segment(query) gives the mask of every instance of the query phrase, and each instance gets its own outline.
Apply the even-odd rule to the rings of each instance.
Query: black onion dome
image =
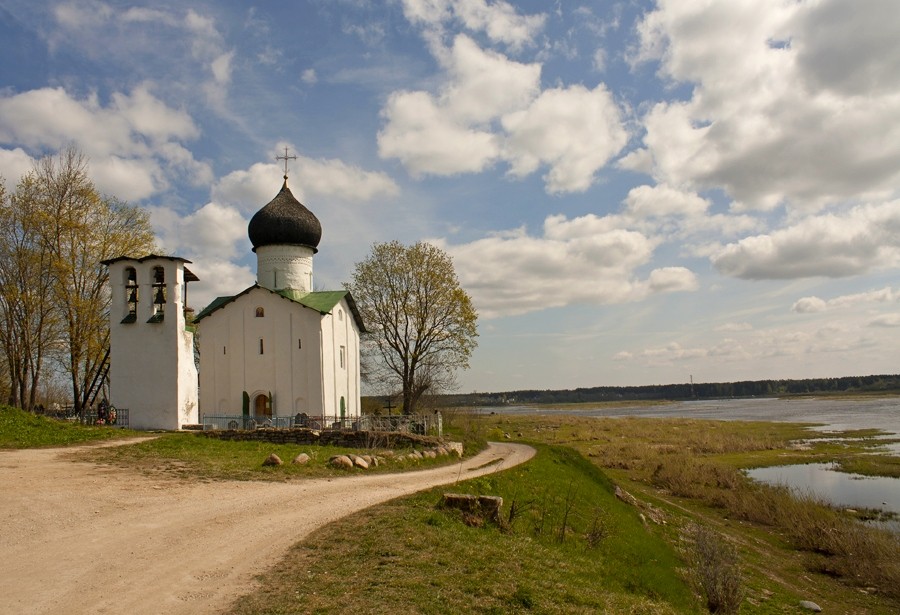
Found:
[[[252,217],[248,226],[248,233],[254,253],[258,247],[272,245],[300,245],[310,247],[315,253],[321,238],[322,231],[320,222],[315,215],[294,197],[287,185],[287,177],[279,193]]]

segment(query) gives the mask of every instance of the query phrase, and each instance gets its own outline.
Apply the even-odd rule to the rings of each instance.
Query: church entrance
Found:
[[[271,417],[272,415],[271,409],[267,395],[261,394],[254,399],[254,415],[257,417]]]

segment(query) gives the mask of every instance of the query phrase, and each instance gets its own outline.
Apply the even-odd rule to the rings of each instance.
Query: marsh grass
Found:
[[[528,437],[564,443],[585,453],[595,464],[629,481],[631,485],[645,489],[645,494],[670,499],[674,497],[693,503],[693,511],[705,515],[704,507],[710,507],[717,515],[772,532],[803,557],[805,569],[838,580],[850,587],[887,597],[896,608],[900,602],[900,536],[860,524],[854,518],[809,495],[799,495],[785,487],[773,487],[752,482],[740,471],[739,467],[830,460],[840,453],[846,468],[853,463],[893,466],[891,456],[873,462],[871,446],[865,442],[851,444],[861,433],[831,434],[837,444],[801,425],[744,422],[724,422],[677,419],[583,419],[572,417],[564,421],[554,417],[498,418],[504,429],[523,429]],[[804,452],[791,447],[792,441],[809,441],[814,434],[817,442]]]
[[[112,426],[87,426],[36,415],[8,406],[0,406],[0,449],[36,448],[45,447],[61,447],[90,442],[120,438],[138,435],[138,432],[123,429]]]

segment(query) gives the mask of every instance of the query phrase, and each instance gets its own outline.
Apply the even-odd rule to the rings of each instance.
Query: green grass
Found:
[[[616,498],[609,478],[572,449],[539,445],[538,455],[528,464],[449,487],[437,488],[367,510],[333,524],[292,549],[287,558],[260,579],[264,589],[240,600],[232,615],[288,613],[517,613],[701,613],[698,602],[680,571],[683,565],[676,551],[658,533],[657,528],[644,526],[637,510]],[[500,525],[437,506],[444,491],[502,496],[504,522]],[[519,512],[510,523],[509,510],[515,505]]]
[[[85,426],[34,415],[19,409],[0,405],[0,449],[12,449],[67,446],[82,443],[134,436],[137,432],[125,430],[111,426]]]
[[[174,477],[195,480],[258,480],[281,481],[293,479],[342,476],[358,472],[393,472],[424,468],[448,462],[452,457],[399,462],[388,459],[385,463],[367,470],[355,469],[349,470],[332,468],[328,463],[330,456],[349,453],[364,454],[383,454],[381,450],[354,450],[331,446],[277,444],[255,441],[225,441],[188,432],[173,432],[139,443],[118,447],[87,451],[80,454],[81,459],[120,466],[127,465],[151,473],[163,473]],[[282,466],[262,466],[263,462],[273,452],[284,462]],[[292,460],[300,453],[307,453],[311,459],[306,465],[292,464]],[[406,452],[398,449],[397,454]]]

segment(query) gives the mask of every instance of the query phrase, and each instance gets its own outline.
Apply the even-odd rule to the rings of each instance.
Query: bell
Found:
[[[129,304],[130,303],[137,303],[138,299],[137,298],[137,289],[133,288],[128,299]]]
[[[159,287],[156,295],[154,303],[158,305],[162,305],[166,303],[163,287]]]

